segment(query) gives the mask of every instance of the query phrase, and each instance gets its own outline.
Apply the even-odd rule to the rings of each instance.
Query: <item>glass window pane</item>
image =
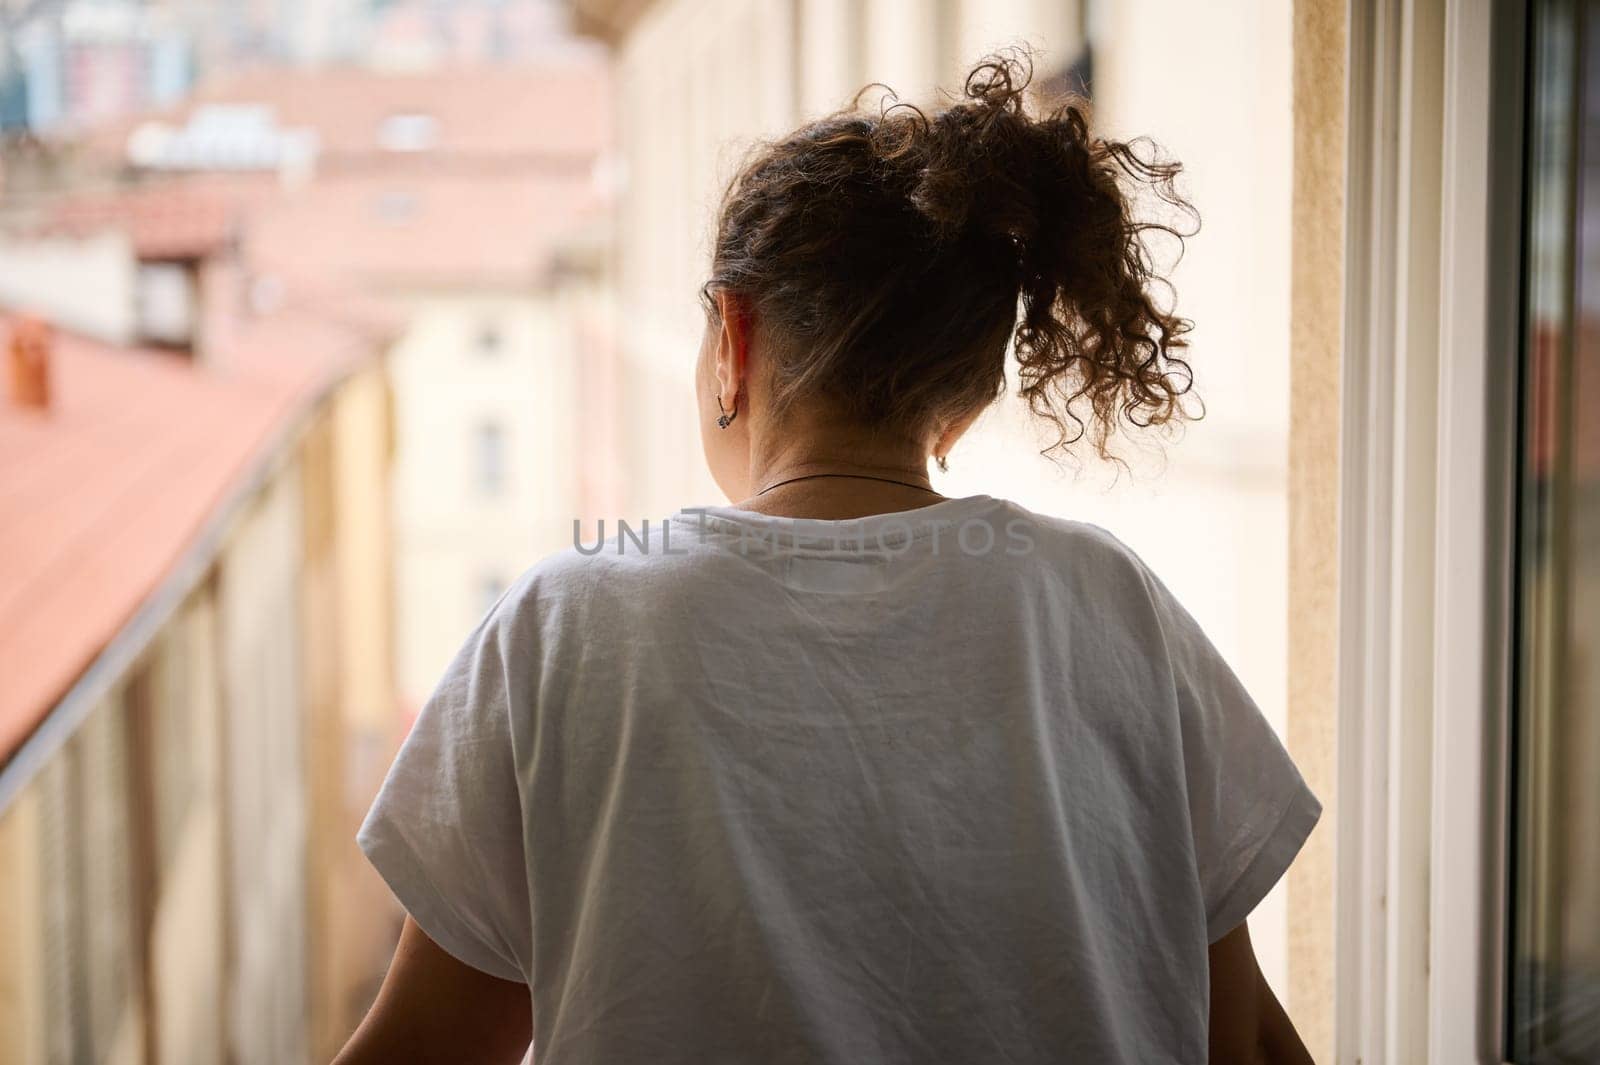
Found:
[[[1527,264],[1522,364],[1513,820],[1509,1056],[1516,1063],[1600,1062],[1600,657],[1600,1],[1567,0],[1533,5],[1529,82]]]
[[[475,440],[476,481],[481,494],[485,496],[499,496],[503,490],[506,476],[505,433],[503,426],[496,422],[483,422],[477,428]]]

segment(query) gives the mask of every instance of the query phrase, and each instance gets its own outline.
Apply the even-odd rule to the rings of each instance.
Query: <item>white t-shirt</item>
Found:
[[[663,524],[549,557],[520,578],[469,637],[420,715],[361,830],[358,842],[424,932],[463,963],[531,988],[537,1065],[878,1065],[882,1063],[1201,1063],[1207,1058],[1208,945],[1241,922],[1285,871],[1321,812],[1270,726],[1193,619],[1131,550],[1103,530],[978,495],[854,521],[796,521],[721,506],[681,511]]]

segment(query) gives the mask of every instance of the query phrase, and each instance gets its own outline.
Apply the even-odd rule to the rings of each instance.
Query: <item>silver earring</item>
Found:
[[[715,397],[719,409],[720,415],[717,420],[718,428],[725,429],[730,425],[737,415],[737,405],[731,413],[724,409],[719,393]]]
[[[948,472],[948,466],[946,456],[939,455],[941,456],[936,456],[935,461],[937,466],[941,472]]]

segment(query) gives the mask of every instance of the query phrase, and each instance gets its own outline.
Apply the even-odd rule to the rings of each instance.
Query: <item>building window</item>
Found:
[[[477,590],[478,608],[480,615],[485,615],[494,607],[507,587],[507,582],[502,574],[498,572],[486,572],[479,577]]]
[[[503,334],[497,321],[487,320],[480,324],[475,335],[474,343],[475,351],[482,355],[495,355],[501,351],[503,344]]]
[[[387,116],[380,125],[378,135],[379,144],[386,151],[403,153],[427,151],[437,146],[440,132],[439,122],[434,116],[424,113],[398,113]]]
[[[192,347],[195,337],[195,315],[192,273],[183,263],[152,262],[139,264],[137,272],[136,291],[137,325],[139,338],[146,342],[184,347]]]
[[[476,427],[474,444],[475,482],[481,495],[493,497],[500,495],[504,490],[506,478],[505,434],[503,426],[493,421],[486,421]]]
[[[417,196],[413,193],[401,190],[392,190],[381,193],[373,202],[374,212],[382,221],[397,225],[409,222],[415,218],[418,213],[420,204]]]
[[[1516,1065],[1600,1061],[1600,603],[1600,408],[1600,4],[1590,0],[1534,3],[1527,127],[1526,268],[1520,376],[1512,768],[1509,1012],[1506,1053]]]

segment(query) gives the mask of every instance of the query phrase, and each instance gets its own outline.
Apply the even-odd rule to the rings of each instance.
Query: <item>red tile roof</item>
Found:
[[[69,196],[51,204],[39,227],[43,233],[81,237],[109,229],[126,233],[140,259],[197,259],[219,251],[235,238],[239,226],[237,197],[226,196],[182,182],[162,182],[104,192]]]
[[[0,764],[11,755],[168,575],[227,496],[267,453],[289,420],[339,373],[372,351],[369,335],[304,314],[287,311],[242,331],[225,369],[204,370],[165,352],[116,347],[57,331],[51,353],[51,407],[37,412],[0,399]],[[0,353],[8,350],[11,322],[0,318]]]
[[[204,103],[267,104],[280,125],[315,129],[324,154],[310,178],[283,184],[261,173],[195,173],[158,181],[174,201],[225,205],[235,211],[246,263],[293,279],[334,280],[344,286],[369,283],[526,285],[540,277],[558,240],[586,221],[605,196],[596,179],[596,164],[610,142],[608,81],[602,60],[576,58],[510,67],[464,67],[424,73],[386,73],[355,69],[263,70],[243,73],[204,87],[185,104],[153,117],[180,124]],[[438,120],[436,147],[413,153],[383,151],[378,134],[386,116],[424,112]],[[151,231],[173,226],[184,211],[161,212],[159,192],[130,204],[149,210]],[[94,134],[100,148],[119,153],[131,126]]]
[[[590,156],[610,144],[611,107],[605,57],[579,53],[512,65],[468,65],[418,72],[376,71],[346,66],[289,70],[270,67],[248,69],[202,84],[194,95],[178,105],[101,127],[88,136],[88,146],[96,155],[122,157],[132,130],[151,119],[182,126],[198,108],[211,104],[266,105],[279,128],[313,128],[318,135],[323,170],[341,161],[354,163],[378,155],[392,162],[410,159],[422,167],[468,164],[479,167],[527,160]],[[379,137],[386,119],[396,115],[428,114],[436,121],[437,142],[430,150],[411,153],[387,152]]]
[[[567,178],[429,176],[415,180],[376,174],[321,178],[253,214],[245,242],[245,257],[254,269],[280,272],[289,277],[330,277],[345,283],[455,284],[464,282],[527,285],[538,279],[560,237],[579,224],[592,193],[588,175]]]

